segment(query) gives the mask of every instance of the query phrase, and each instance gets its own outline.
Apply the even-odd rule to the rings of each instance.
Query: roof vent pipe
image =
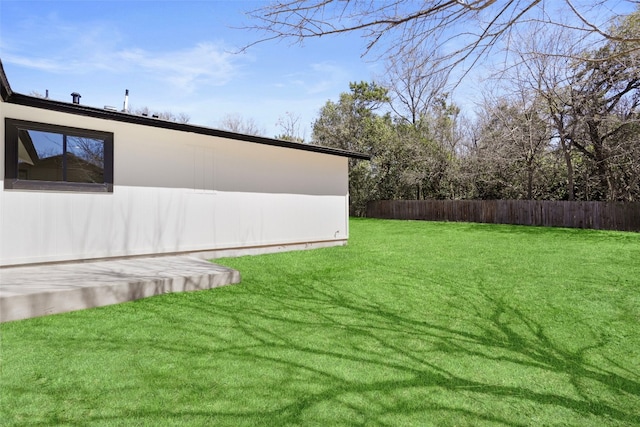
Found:
[[[75,92],[71,93],[72,98],[72,102],[75,104],[80,104],[80,100],[81,96],[79,93]]]
[[[125,91],[125,95],[124,99],[123,108],[122,112],[129,112],[129,107],[128,103],[129,99],[129,91],[127,88]]]

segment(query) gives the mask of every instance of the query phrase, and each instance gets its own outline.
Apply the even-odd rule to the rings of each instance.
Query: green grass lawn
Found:
[[[1,324],[0,425],[157,425],[452,426],[625,426],[640,425],[640,234],[630,233],[470,224],[391,221],[353,219],[348,247],[219,260],[223,264],[241,270],[243,283],[209,291],[161,296],[122,305]]]

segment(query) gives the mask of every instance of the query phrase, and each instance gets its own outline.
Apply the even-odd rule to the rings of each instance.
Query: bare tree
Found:
[[[190,122],[190,116],[185,113],[174,113],[170,111],[158,112],[153,112],[149,107],[145,106],[144,107],[136,108],[131,110],[133,114],[147,116],[157,118],[164,120],[185,124]]]
[[[582,196],[587,199],[605,200],[633,200],[637,191],[637,180],[633,171],[640,153],[637,148],[640,106],[640,51],[629,48],[629,43],[640,47],[640,43],[609,41],[595,50],[581,44],[574,34],[560,27],[557,31],[546,31],[540,24],[529,33],[515,34],[508,45],[515,58],[514,65],[499,74],[503,92],[518,94],[529,92],[531,99],[537,99],[539,112],[544,113],[553,130],[553,139],[562,153],[566,169],[566,195],[569,200],[575,199],[576,177],[581,181]],[[640,34],[640,10],[617,21],[609,31],[613,35]],[[580,61],[570,59],[578,56],[584,59]],[[581,169],[575,172],[575,164]]]
[[[579,33],[581,38],[596,35],[599,40],[638,42],[640,37],[637,33],[620,34],[609,31],[611,23],[637,5],[636,0],[600,0],[578,3],[574,0],[553,1],[549,0],[508,0],[499,2],[494,0],[427,0],[420,2],[409,0],[380,1],[376,0],[278,0],[247,13],[256,22],[248,28],[262,32],[263,36],[245,48],[257,43],[275,39],[288,39],[300,43],[307,39],[336,34],[355,32],[362,34],[366,40],[365,54],[377,46],[381,46],[386,56],[390,57],[411,55],[427,46],[433,50],[445,52],[438,67],[434,67],[433,71],[448,69],[463,64],[466,72],[487,54],[500,42],[507,39],[515,27],[533,22],[542,22],[549,26],[565,27]],[[631,51],[638,51],[638,46],[630,43],[626,46]],[[615,52],[614,55],[630,53]]]
[[[282,133],[278,135],[276,135],[276,139],[280,139],[288,141],[297,142],[304,142],[304,135],[301,135],[300,115],[292,112],[286,112],[284,116],[280,116],[276,124],[280,128]]]
[[[439,62],[439,55],[423,49],[403,56],[396,56],[388,60],[386,79],[384,84],[389,90],[392,110],[403,120],[414,125],[418,125],[420,119],[424,117],[432,107],[437,98],[441,96],[447,83],[449,74],[445,69],[438,72],[432,72],[433,66]]]
[[[543,165],[548,154],[548,145],[550,141],[549,127],[540,107],[540,100],[523,86],[520,91],[516,91],[508,98],[504,96],[492,98],[488,94],[485,102],[478,142],[477,160],[480,168],[478,189],[481,197],[494,198],[525,198],[529,200],[545,196]]]
[[[573,69],[575,77],[571,86],[571,112],[578,131],[572,138],[572,143],[593,166],[599,179],[599,197],[610,201],[617,200],[626,200],[631,201],[638,197],[637,180],[630,171],[637,167],[635,162],[639,155],[638,134],[640,130],[640,50],[627,54],[630,44],[640,47],[640,43],[621,42],[613,40],[608,42],[599,49],[585,53],[586,57],[598,60],[575,63]],[[640,34],[640,10],[618,21],[612,30],[612,34]]]
[[[499,73],[498,77],[505,86],[506,91],[531,92],[531,96],[537,99],[542,112],[546,110],[546,116],[553,131],[552,139],[559,144],[558,148],[562,155],[566,173],[566,196],[568,200],[575,200],[575,181],[574,174],[572,136],[575,132],[576,121],[571,121],[570,103],[571,93],[570,87],[573,79],[571,65],[575,61],[571,58],[579,56],[579,40],[575,40],[570,31],[563,27],[558,27],[551,31],[544,31],[543,24],[537,24],[525,32],[519,32],[512,38],[508,48],[514,55],[515,65]]]
[[[33,90],[29,92],[29,96],[33,96],[34,97],[46,99],[47,97],[47,95],[43,94],[40,92],[36,90]]]
[[[239,114],[227,114],[218,122],[221,129],[232,132],[250,135],[264,136],[266,132],[253,118],[245,118]]]

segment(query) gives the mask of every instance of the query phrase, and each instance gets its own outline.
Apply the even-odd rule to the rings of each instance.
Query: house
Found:
[[[73,102],[63,102],[13,93],[0,61],[0,125],[2,146],[0,159],[5,171],[0,175],[0,266],[164,254],[192,253],[210,258],[224,256],[347,244],[348,235],[348,158],[369,159],[366,155],[329,148],[241,134],[82,105],[76,95]]]

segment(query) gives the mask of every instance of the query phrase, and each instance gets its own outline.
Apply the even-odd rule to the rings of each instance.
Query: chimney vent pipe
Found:
[[[75,104],[80,104],[80,100],[81,96],[79,93],[75,92],[71,93],[72,98],[72,102]]]
[[[129,91],[127,88],[125,91],[125,96],[123,106],[123,112],[129,112],[129,107],[128,103],[129,99]]]

